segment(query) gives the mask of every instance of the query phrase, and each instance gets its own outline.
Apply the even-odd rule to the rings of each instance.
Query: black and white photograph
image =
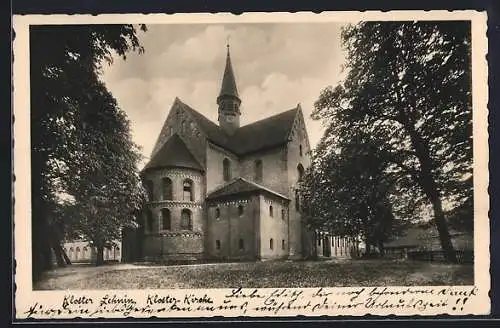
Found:
[[[437,17],[407,13],[397,20],[378,12],[380,19],[340,14],[330,21],[312,13],[309,19],[295,19],[300,14],[285,14],[286,19],[245,19],[245,15],[219,19],[217,15],[198,20],[186,14],[187,19],[134,17],[120,20],[89,18],[89,22],[63,17],[54,23],[37,20],[28,24],[20,35],[26,60],[17,71],[27,89],[22,104],[14,107],[28,132],[13,156],[30,174],[16,173],[15,190],[26,195],[24,207],[16,213],[16,245],[26,261],[18,267],[30,295],[65,292],[60,310],[32,300],[19,316],[88,315],[81,306],[100,305],[99,317],[124,312],[115,308],[143,302],[130,298],[133,291],[168,290],[199,290],[190,301],[162,293],[147,295],[147,308],[162,303],[164,314],[129,308],[128,316],[170,316],[185,311],[224,310],[206,290],[219,290],[235,316],[262,311],[261,315],[292,314],[294,309],[336,315],[346,309],[364,314],[379,310],[454,312],[472,306],[470,311],[483,313],[490,308],[471,299],[478,294],[487,300],[489,259],[479,259],[489,254],[486,96],[487,80],[482,42],[474,28],[484,33],[485,14]],[[82,290],[103,294],[106,305],[87,295]],[[392,301],[387,297],[401,294],[411,298]],[[346,301],[333,299],[331,295],[349,295]],[[416,297],[437,297],[426,303]],[[319,300],[306,302],[305,293]],[[121,298],[113,291],[130,292]],[[264,305],[249,305],[260,298]],[[390,291],[392,285],[404,291]]]

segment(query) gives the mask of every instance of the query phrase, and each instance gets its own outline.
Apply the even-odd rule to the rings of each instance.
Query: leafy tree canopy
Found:
[[[355,134],[361,132],[369,136],[370,142],[376,144],[376,151],[387,165],[384,172],[395,178],[402,195],[412,195],[416,201],[420,200],[432,205],[434,221],[439,232],[441,243],[449,260],[454,261],[455,257],[446,222],[443,204],[450,208],[469,202],[472,197],[472,120],[470,58],[470,24],[466,22],[451,21],[447,22],[366,22],[346,27],[342,33],[343,45],[347,53],[347,62],[345,67],[348,71],[346,79],[337,86],[324,89],[315,105],[312,118],[323,119],[327,126],[326,132],[318,147],[317,156],[321,157],[330,151],[337,151],[346,140],[355,141]]]
[[[51,250],[55,250],[59,264],[62,264],[60,243],[68,226],[67,215],[62,214],[60,194],[69,194],[77,204],[82,205],[84,197],[97,197],[106,191],[108,196],[125,202],[124,189],[134,195],[136,182],[135,165],[138,160],[137,148],[131,141],[128,122],[125,113],[117,107],[116,102],[99,77],[104,63],[112,64],[113,54],[124,59],[129,51],[143,52],[137,36],[138,27],[131,25],[67,25],[55,26],[45,25],[30,27],[31,140],[32,180],[33,275],[35,280],[41,271],[51,267]],[[140,29],[145,31],[146,27],[141,24]],[[106,182],[102,177],[106,174]]]

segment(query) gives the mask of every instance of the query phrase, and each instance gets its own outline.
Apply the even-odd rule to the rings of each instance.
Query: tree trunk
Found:
[[[434,215],[434,221],[439,234],[440,241],[446,260],[453,263],[457,262],[456,254],[452,244],[447,225],[443,212],[439,189],[433,175],[433,164],[430,152],[430,148],[427,142],[417,131],[414,124],[403,110],[409,105],[402,101],[403,98],[399,90],[395,90],[397,99],[400,107],[399,112],[400,121],[404,126],[410,137],[412,147],[419,162],[420,166],[419,172],[414,172],[413,178],[422,189],[432,204]],[[395,77],[396,72],[393,73]]]
[[[32,205],[32,278],[33,282],[39,281],[41,274],[45,271],[52,269],[52,259],[50,243],[47,237],[48,231],[48,227],[45,207],[45,204],[38,194],[34,190]],[[33,177],[33,183],[34,189],[39,185],[34,180],[38,179]]]
[[[384,257],[385,254],[384,243],[383,241],[379,241],[379,243],[378,247],[380,252],[380,256],[383,257]]]
[[[64,267],[66,266],[66,262],[64,258],[63,253],[64,253],[62,245],[61,246],[62,241],[60,237],[60,234],[56,225],[52,224],[48,226],[49,231],[48,235],[48,239],[50,240],[51,249],[54,250],[54,253],[58,267]]]
[[[32,227],[31,231],[32,235],[32,278],[33,282],[37,282],[40,278],[43,272],[53,268],[50,240],[50,228],[48,222],[49,209],[44,197],[48,192],[43,180],[43,173],[46,167],[47,157],[45,153],[32,149],[31,156],[31,183],[32,193],[31,197],[32,203],[31,213]],[[39,141],[40,134],[36,128],[38,123],[32,114],[32,132],[31,139],[32,145],[36,145]]]
[[[444,214],[438,187],[432,173],[431,158],[429,152],[429,148],[426,143],[415,130],[412,126],[408,126],[411,141],[417,157],[419,160],[421,168],[419,176],[417,178],[417,182],[422,188],[432,205],[434,214],[434,222],[438,231],[441,246],[445,255],[446,262],[457,263],[456,253],[453,246]]]
[[[365,254],[369,255],[371,252],[371,246],[368,241],[365,241]]]
[[[59,267],[66,267],[66,263],[65,259],[63,255],[64,251],[62,247],[58,242],[54,242],[53,247],[54,252],[58,266]]]
[[[97,246],[96,248],[97,252],[96,257],[96,266],[100,266],[104,264],[104,259],[103,255],[104,251],[104,246]]]
[[[67,265],[71,265],[72,263],[68,256],[67,255],[64,249],[62,247],[62,253],[64,260]]]
[[[313,237],[314,243],[313,250],[312,259],[317,260],[318,258],[318,248],[317,244],[318,240],[318,233],[315,228],[313,233],[314,239]]]
[[[454,249],[448,229],[447,223],[444,214],[440,198],[436,196],[436,198],[432,200],[432,204],[434,213],[434,222],[438,231],[439,235],[440,242],[445,255],[446,261],[453,263],[458,263],[456,253]]]

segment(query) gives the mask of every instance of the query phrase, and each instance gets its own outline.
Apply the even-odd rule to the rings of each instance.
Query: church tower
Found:
[[[241,114],[240,109],[241,101],[239,97],[234,74],[232,67],[229,48],[229,44],[228,43],[227,48],[226,64],[219,96],[217,97],[218,111],[218,119],[220,127],[229,135],[233,134],[235,130],[240,127],[240,116]]]

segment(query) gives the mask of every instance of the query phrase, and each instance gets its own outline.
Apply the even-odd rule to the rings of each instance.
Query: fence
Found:
[[[410,251],[407,253],[408,259],[415,260],[423,261],[440,262],[445,262],[445,256],[443,251]],[[466,264],[467,263],[473,263],[474,257],[473,251],[465,251],[457,250],[455,252],[457,257],[458,263]]]

